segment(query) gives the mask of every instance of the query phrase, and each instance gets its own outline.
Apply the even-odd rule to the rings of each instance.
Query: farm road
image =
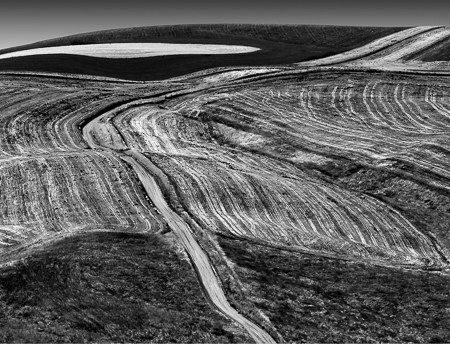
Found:
[[[236,311],[229,303],[223,291],[220,286],[213,268],[207,256],[195,239],[189,227],[183,219],[169,207],[159,187],[151,173],[148,171],[157,171],[158,169],[153,163],[142,154],[137,151],[132,149],[128,149],[122,158],[131,165],[137,174],[149,197],[167,222],[178,239],[187,252],[197,271],[204,289],[210,300],[218,310],[244,327],[257,343],[276,343],[270,335],[257,325],[247,319]],[[94,139],[94,132],[102,126],[102,118],[106,117],[115,111],[112,110],[98,116],[85,125],[83,129],[83,135],[87,143],[93,148],[105,150],[111,152],[115,152],[114,149],[124,150],[124,146],[119,143],[117,148],[112,146],[112,142],[122,142],[120,138],[110,140],[109,144],[104,147],[96,143]],[[110,136],[115,134],[108,129]]]

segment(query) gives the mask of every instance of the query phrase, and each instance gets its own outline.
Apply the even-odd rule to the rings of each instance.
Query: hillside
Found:
[[[210,68],[230,66],[252,66],[279,65],[304,61],[331,55],[352,49],[379,38],[406,28],[359,27],[288,25],[263,25],[215,24],[213,25],[184,25],[120,29],[75,35],[8,49],[0,50],[0,54],[29,49],[46,47],[106,43],[128,43],[132,42],[161,43],[229,44],[255,47],[262,50],[249,54],[212,56],[208,55],[194,55],[127,59],[95,58],[77,55],[72,56],[55,54],[50,57],[41,55],[14,58],[0,61],[0,71],[12,70],[85,74],[135,80],[161,80]]]
[[[163,40],[194,43],[238,44],[262,48],[261,60],[252,53],[221,55],[178,55],[149,58],[153,66],[137,67],[134,59],[115,59],[68,55],[40,55],[0,60],[0,66],[13,67],[0,75],[0,341],[7,342],[250,342],[340,342],[449,342],[450,214],[450,64],[444,58],[450,27],[418,27],[403,29],[224,25],[220,26],[184,26],[121,30],[79,35],[20,48],[28,49],[52,45]],[[27,61],[51,63],[52,69],[31,68]],[[294,54],[297,48],[306,53],[290,61],[285,54]],[[192,69],[174,68],[191,62]],[[284,52],[284,45],[296,47]],[[153,63],[159,58],[158,72]]]

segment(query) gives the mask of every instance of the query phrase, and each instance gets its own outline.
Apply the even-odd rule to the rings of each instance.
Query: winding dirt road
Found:
[[[152,202],[157,208],[164,218],[189,255],[198,272],[203,287],[212,303],[225,315],[243,326],[257,343],[276,343],[272,337],[264,330],[238,313],[236,309],[232,308],[219,284],[216,274],[207,256],[197,242],[194,237],[189,227],[183,219],[169,207],[163,196],[161,191],[150,171],[156,172],[157,175],[162,173],[153,163],[142,154],[133,149],[129,149],[120,154],[122,158],[133,167]],[[126,147],[120,143],[122,141],[119,137],[116,139],[111,139],[109,143],[104,146],[95,142],[94,134],[97,129],[101,132],[102,120],[113,112],[119,109],[115,109],[100,115],[92,120],[83,127],[83,136],[92,149],[101,149],[106,151],[119,153],[118,150],[122,151]],[[111,131],[107,129],[110,135],[114,135]],[[115,135],[119,136],[116,131]]]

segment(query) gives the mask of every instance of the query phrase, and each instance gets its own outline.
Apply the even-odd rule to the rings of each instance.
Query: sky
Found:
[[[242,23],[293,24],[344,25],[359,26],[406,26],[429,25],[450,25],[450,6],[447,0],[310,0],[231,0],[218,2],[213,0],[92,0],[72,0],[68,2],[64,0],[2,0],[0,11],[0,49],[81,33],[118,28],[179,24]]]

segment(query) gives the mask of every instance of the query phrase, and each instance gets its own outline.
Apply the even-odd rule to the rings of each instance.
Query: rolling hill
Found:
[[[400,31],[405,28],[351,27],[292,25],[272,25],[217,24],[213,25],[182,25],[136,28],[109,30],[70,36],[8,49],[0,50],[0,55],[30,49],[49,47],[94,44],[121,43],[151,43],[216,44],[250,46],[261,50],[248,54],[212,56],[208,55],[190,55],[127,59],[97,58],[77,55],[71,56],[56,54],[49,56],[38,55],[4,60],[0,60],[0,71],[11,70],[84,74],[134,80],[160,80],[216,67],[239,66],[257,66],[289,64],[331,55],[355,48],[386,35]]]
[[[112,30],[71,36],[0,51],[0,342],[169,342],[446,342],[450,341],[450,292],[448,288],[450,267],[450,66],[447,55],[450,27],[377,28],[359,27],[256,25],[187,25]],[[96,57],[63,53],[2,58],[2,54],[52,47],[52,53],[62,46],[81,47],[86,51],[108,43],[167,43],[239,46],[261,49],[253,52],[234,54],[187,54],[139,58]]]

